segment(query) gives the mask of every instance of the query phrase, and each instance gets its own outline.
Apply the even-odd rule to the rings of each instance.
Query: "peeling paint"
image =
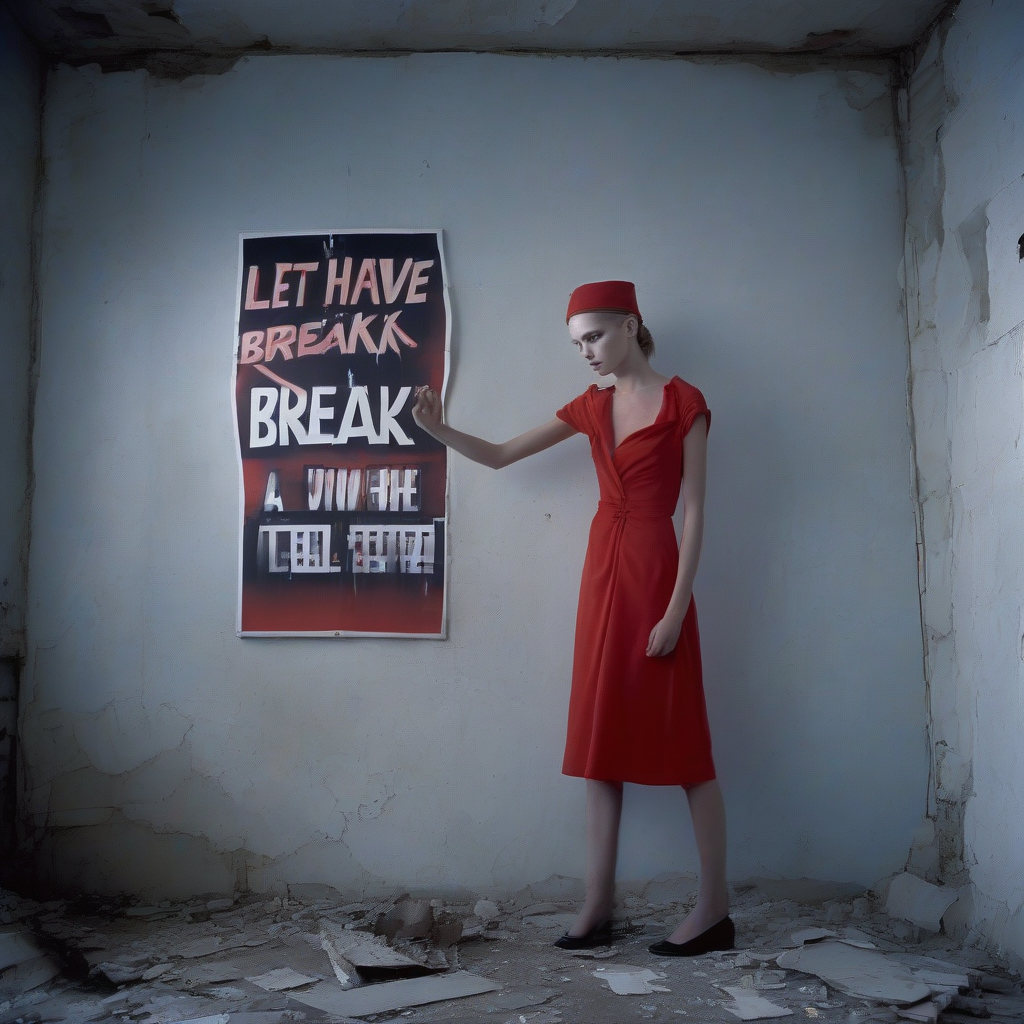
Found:
[[[922,610],[932,750],[928,822],[911,848],[909,866],[928,878],[961,888],[961,900],[950,925],[968,942],[1002,946],[1024,955],[1024,855],[1017,826],[1024,815],[1024,761],[1018,741],[1023,727],[1020,593],[1024,584],[1024,544],[1020,539],[1019,510],[1024,500],[1024,402],[1024,288],[1017,248],[1022,187],[1018,158],[1024,130],[1017,117],[1024,95],[1020,42],[1024,35],[1024,10],[1009,0],[964,0],[923,43],[901,95],[907,202],[905,273],[910,354],[909,409],[915,439],[915,473],[920,529]]]
[[[988,322],[990,318],[989,274],[987,248],[987,233],[989,225],[986,202],[975,209],[970,216],[964,219],[957,227],[957,236],[971,275],[971,306],[966,315],[967,322],[982,325]]]

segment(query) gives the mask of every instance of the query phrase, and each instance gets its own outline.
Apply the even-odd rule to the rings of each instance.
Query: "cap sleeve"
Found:
[[[680,426],[681,436],[685,438],[697,417],[703,414],[706,418],[706,429],[710,429],[711,414],[701,390],[691,386],[683,399],[680,417]]]
[[[568,403],[556,412],[556,416],[576,430],[589,436],[592,434],[592,425],[593,421],[590,398],[594,385],[590,389]]]

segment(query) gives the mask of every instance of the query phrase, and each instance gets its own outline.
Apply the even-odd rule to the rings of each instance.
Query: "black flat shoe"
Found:
[[[612,922],[610,918],[592,928],[581,936],[572,936],[565,934],[553,943],[556,947],[567,950],[588,949],[611,944],[612,940]]]
[[[700,934],[683,943],[674,943],[666,939],[649,946],[649,952],[661,956],[698,956],[709,952],[734,949],[735,927],[730,917],[727,916]]]

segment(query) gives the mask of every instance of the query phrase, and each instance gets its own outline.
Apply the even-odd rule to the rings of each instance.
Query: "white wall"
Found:
[[[31,346],[32,288],[32,216],[35,202],[40,135],[40,74],[38,54],[11,19],[6,7],[0,4],[0,235],[0,475],[0,803],[8,776],[12,735],[16,732],[18,666],[25,653],[25,619],[28,525],[29,370]],[[0,830],[0,844],[6,837],[7,829]]]
[[[1024,452],[1019,448],[1024,422],[1024,268],[1017,249],[1024,227],[1024,12],[1014,0],[963,0],[951,22],[932,38],[909,87],[908,287],[912,342],[912,398],[925,549],[924,594],[935,783],[930,800],[936,835],[923,834],[911,865],[950,884],[967,883],[954,916],[959,928],[1024,955],[1024,707],[1021,703],[1024,620],[1021,613],[1024,561],[1020,514],[1024,503]]]
[[[660,350],[655,365],[701,385],[714,413],[706,548],[697,585],[715,752],[731,815],[731,871],[871,880],[900,867],[925,807],[927,752],[906,401],[906,335],[897,273],[902,249],[898,168],[885,75],[827,71],[787,76],[740,64],[460,55],[382,59],[256,58],[222,76],[169,83],[88,68],[55,72],[47,95],[41,370],[36,423],[29,674],[23,728],[29,771],[26,805],[51,877],[73,885],[170,891],[315,879],[342,885],[513,888],[552,873],[582,874],[582,782],[559,776],[577,587],[597,484],[582,437],[499,474],[453,459],[449,641],[244,641],[234,637],[237,481],[229,396],[238,232],[381,226],[444,227],[454,315],[453,423],[498,439],[544,420],[591,381],[563,328],[565,301],[575,283],[611,276],[633,278]],[[682,791],[629,789],[621,877],[696,867]]]

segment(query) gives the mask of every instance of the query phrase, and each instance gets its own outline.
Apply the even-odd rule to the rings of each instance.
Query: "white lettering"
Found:
[[[322,433],[321,426],[324,421],[334,419],[334,406],[321,406],[322,398],[336,395],[337,388],[333,386],[313,386],[312,391],[312,398],[310,406],[308,434],[304,443],[311,444],[332,444],[334,439],[331,435]]]
[[[275,511],[284,512],[283,501],[280,493],[278,471],[271,471],[268,476],[263,507],[263,511]]]
[[[250,390],[250,428],[249,445],[251,449],[276,445],[277,439],[277,429],[273,419],[278,397],[277,389],[257,387]]]
[[[296,440],[301,446],[307,443],[307,433],[300,422],[301,416],[306,412],[307,400],[307,395],[305,391],[301,391],[296,397],[296,402],[294,406],[289,405],[289,395],[293,393],[290,388],[280,387],[279,418],[279,445],[288,447],[290,439],[289,434],[294,434]]]
[[[381,429],[374,443],[383,444],[389,444],[392,435],[399,445],[411,445],[415,443],[404,431],[398,423],[396,417],[402,410],[412,390],[409,386],[401,387],[394,403],[389,406],[389,390],[388,386],[381,386]]]
[[[369,404],[367,386],[356,386],[351,388],[349,396],[338,432],[334,440],[333,444],[345,444],[354,437],[365,437],[372,443],[377,443],[377,438],[373,426],[372,415]],[[357,411],[360,417],[360,424],[355,424],[355,417]]]

